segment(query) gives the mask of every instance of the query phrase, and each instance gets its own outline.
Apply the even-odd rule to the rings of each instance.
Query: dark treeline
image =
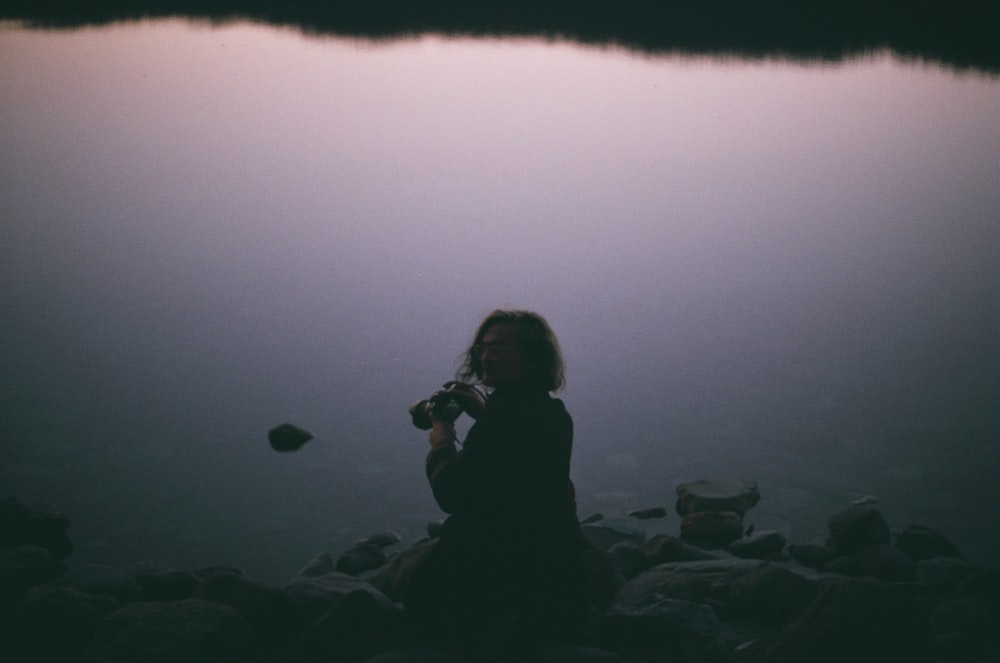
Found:
[[[997,36],[1000,3],[995,0],[538,0],[475,1],[467,0],[356,0],[352,2],[305,0],[94,0],[86,3],[67,0],[7,0],[0,9],[0,19],[14,19],[34,27],[67,28],[146,18],[179,17],[220,22],[246,20],[296,27],[306,33],[378,40],[403,38],[426,34],[562,39],[603,46],[615,46],[655,55],[672,53],[760,58],[785,58],[816,61],[834,61],[886,48],[903,57],[938,63],[958,69],[972,69],[995,74],[1000,70],[1000,41]]]

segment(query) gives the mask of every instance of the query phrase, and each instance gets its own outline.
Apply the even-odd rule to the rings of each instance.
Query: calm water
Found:
[[[432,38],[375,45],[243,24],[218,26],[159,21],[51,33],[0,25],[0,352],[0,492],[71,514],[77,560],[116,563],[161,557],[187,568],[228,562],[263,580],[282,582],[320,550],[337,553],[353,540],[387,527],[414,541],[439,514],[422,477],[425,436],[410,425],[405,408],[449,378],[479,318],[496,306],[533,307],[547,316],[561,338],[570,371],[565,400],[578,425],[573,469],[583,516],[672,503],[676,483],[706,477],[757,479],[764,499],[746,521],[782,530],[798,543],[824,536],[827,515],[870,493],[895,528],[918,522],[948,533],[974,560],[1000,560],[1000,453],[998,449],[998,77],[900,61],[887,53],[835,64],[659,57],[542,41]],[[265,431],[286,420],[313,430],[318,438],[294,455],[271,452]],[[651,529],[677,533],[672,516]]]

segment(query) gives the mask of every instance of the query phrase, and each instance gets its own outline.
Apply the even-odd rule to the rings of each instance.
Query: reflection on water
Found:
[[[569,385],[564,397],[578,425],[573,468],[583,513],[672,504],[675,483],[706,476],[756,478],[764,498],[751,517],[804,541],[823,534],[828,513],[872,493],[894,527],[920,522],[951,534],[972,557],[996,558],[997,532],[997,85],[996,77],[907,64],[884,54],[833,66],[633,56],[563,44],[431,38],[367,47],[241,24],[212,28],[170,21],[52,33],[0,29],[0,115],[3,308],[0,336],[10,366],[1,379],[3,484],[9,492],[71,513],[81,554],[113,562],[160,555],[187,566],[232,562],[269,579],[283,580],[313,555],[389,526],[413,540],[437,513],[421,474],[426,441],[410,424],[405,408],[449,378],[464,343],[483,314],[498,304],[536,308],[550,318],[567,354]],[[317,438],[296,454],[275,455],[265,432],[285,420],[307,427]]]

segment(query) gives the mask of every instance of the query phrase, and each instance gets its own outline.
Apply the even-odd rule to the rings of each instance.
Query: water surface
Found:
[[[895,528],[919,521],[952,536],[971,558],[996,561],[1000,550],[997,356],[998,87],[995,75],[950,70],[879,53],[839,63],[679,56],[656,57],[553,41],[429,37],[382,43],[319,37],[255,25],[155,21],[51,32],[0,26],[0,300],[2,491],[71,514],[78,559],[118,563],[157,556],[187,567],[230,562],[266,580],[283,581],[318,551],[337,551],[377,529],[393,528],[412,541],[438,513],[423,479],[424,435],[411,427],[405,408],[449,378],[477,322],[496,305],[542,311],[560,336],[570,370],[564,398],[577,424],[573,471],[583,515],[672,503],[676,483],[706,477],[757,479],[764,499],[747,520],[805,542],[824,535],[827,515],[870,493]],[[266,429],[287,420],[313,430],[318,438],[295,454],[276,455],[266,444]],[[653,526],[677,533],[673,516]]]

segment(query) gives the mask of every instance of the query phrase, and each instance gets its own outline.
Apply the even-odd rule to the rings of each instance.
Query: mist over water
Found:
[[[450,379],[478,321],[497,305],[532,308],[546,316],[559,336],[569,368],[564,400],[576,422],[573,472],[582,516],[673,503],[676,483],[704,477],[758,480],[763,498],[746,522],[780,529],[797,543],[824,537],[827,515],[869,494],[894,527],[923,523],[952,537],[969,558],[995,562],[1000,554],[997,227],[1000,197],[997,77],[899,61],[887,53],[836,64],[637,55],[558,42],[429,38],[376,45],[242,24],[211,27],[172,20],[58,32],[0,26],[0,306],[0,415],[0,492],[70,514],[77,560],[118,563],[161,557],[184,567],[231,563],[264,580],[282,582],[315,555],[388,527],[415,541],[439,514],[422,475],[427,436],[411,426],[405,408]],[[267,445],[266,430],[288,420],[317,434],[297,453],[277,454]],[[672,516],[651,526],[677,533]]]

